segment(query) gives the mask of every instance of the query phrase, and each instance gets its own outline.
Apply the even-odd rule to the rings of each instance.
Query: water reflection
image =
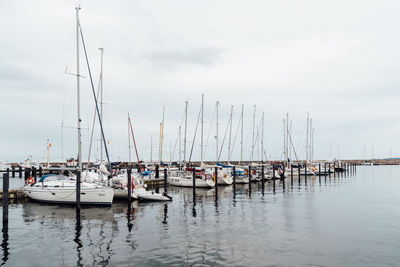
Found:
[[[74,208],[27,203],[19,206],[23,220],[18,223],[29,232],[18,234],[28,238],[30,242],[37,242],[42,247],[50,247],[57,242],[57,249],[65,252],[67,258],[60,257],[60,251],[49,251],[47,256],[54,265],[78,266],[97,265],[122,266],[132,265],[151,266],[194,265],[261,266],[267,263],[273,265],[295,265],[298,259],[300,265],[325,265],[322,261],[304,262],[304,258],[319,259],[327,256],[316,244],[323,240],[333,246],[336,236],[329,235],[343,221],[336,221],[331,215],[331,209],[335,209],[336,205],[330,206],[343,196],[336,194],[330,194],[328,199],[323,192],[343,185],[344,179],[329,180],[324,176],[325,183],[321,182],[322,177],[295,177],[292,182],[291,176],[285,180],[278,179],[249,184],[236,184],[236,186],[219,186],[217,190],[197,188],[194,195],[192,188],[169,187],[168,191],[173,197],[174,201],[169,203],[116,203],[110,208],[83,208],[78,212]],[[7,263],[12,265],[13,257],[8,255],[8,237],[3,228],[3,260],[9,258]],[[29,257],[33,258],[40,253],[40,249],[32,245]],[[47,265],[34,258],[32,264],[37,265]],[[12,254],[19,249],[12,246]]]
[[[76,208],[76,218],[75,235],[74,242],[76,243],[77,259],[77,266],[83,266],[82,261],[81,251],[82,247],[82,242],[80,238],[81,236],[81,227],[82,229],[81,222],[81,218],[80,209],[78,208]]]
[[[2,241],[1,246],[3,251],[2,264],[0,265],[5,265],[8,259],[9,255],[9,245],[8,241],[9,237],[8,230],[8,218],[4,218],[3,216],[2,231]]]

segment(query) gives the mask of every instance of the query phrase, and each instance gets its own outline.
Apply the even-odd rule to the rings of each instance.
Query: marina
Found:
[[[37,204],[26,200],[10,203],[8,225],[3,230],[1,249],[3,262],[6,266],[45,265],[50,261],[55,265],[79,266],[90,265],[112,266],[127,265],[220,265],[229,266],[312,265],[369,265],[392,266],[398,264],[398,256],[400,232],[397,226],[399,197],[395,190],[400,184],[397,178],[400,173],[400,166],[358,166],[356,170],[329,176],[294,179],[292,185],[289,179],[250,184],[231,186],[218,188],[218,199],[215,189],[197,189],[195,199],[190,188],[169,187],[168,191],[173,198],[173,202],[163,203],[117,202],[107,208],[88,207],[80,209],[80,220],[77,219],[76,209],[72,207]],[[46,251],[46,257],[36,257],[44,247],[53,247]],[[371,213],[370,206],[376,207]],[[19,257],[24,252],[24,260]]]
[[[398,32],[400,3],[352,0],[344,2],[260,1],[240,2],[222,1],[96,1],[76,2],[39,0],[35,3],[23,0],[0,3],[0,31],[4,37],[1,43],[0,82],[2,132],[0,139],[0,203],[1,207],[0,266],[364,266],[400,266],[400,158],[397,60],[400,38],[394,33]]]

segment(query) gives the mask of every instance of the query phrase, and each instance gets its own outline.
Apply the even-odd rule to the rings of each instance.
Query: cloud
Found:
[[[154,50],[146,52],[142,55],[142,59],[150,63],[153,67],[157,68],[170,69],[174,69],[195,66],[208,67],[212,67],[216,65],[222,61],[222,54],[224,53],[224,49],[217,47],[180,47],[182,48],[164,49]]]

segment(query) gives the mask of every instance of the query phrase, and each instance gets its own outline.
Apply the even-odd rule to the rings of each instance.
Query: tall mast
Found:
[[[229,125],[230,129],[229,136],[228,151],[228,164],[230,163],[231,147],[231,141],[232,127],[232,123],[233,109],[233,105],[231,106],[230,121],[230,127]]]
[[[185,101],[185,120],[184,137],[184,156],[183,160],[185,164],[186,162],[186,150],[187,134],[187,117],[188,105],[188,101]]]
[[[202,98],[201,115],[201,165],[203,162],[203,127],[204,119],[203,121],[204,117],[204,94],[202,94]]]
[[[309,112],[307,115],[307,130],[306,134],[307,132],[306,137],[307,135],[306,142],[306,158],[305,163],[306,161],[306,165],[307,167],[308,153],[308,148],[309,132]]]
[[[286,160],[286,137],[285,124],[286,126],[285,117],[282,122],[283,122],[283,126],[282,130],[283,129],[284,138],[284,142],[283,146],[284,144],[283,151],[283,158],[285,162]]]
[[[103,48],[99,48],[99,49],[101,52],[101,63],[100,82],[100,89],[101,87],[100,94],[100,117],[102,122],[103,120],[103,55],[104,51]],[[102,134],[100,130],[100,163],[104,162],[103,161],[103,151],[102,138]]]
[[[241,115],[241,147],[240,162],[242,162],[243,158],[243,116],[244,104],[242,104]]]
[[[312,125],[312,119],[310,119],[310,124],[309,128],[310,134],[309,139],[310,137],[309,146],[309,157],[308,157],[311,162],[312,160],[312,148],[313,150],[312,143],[313,128]]]
[[[289,116],[287,112],[286,117],[286,124],[285,128],[286,136],[286,157],[287,167],[289,164],[289,145],[290,147],[289,140]]]
[[[262,122],[261,137],[261,163],[263,163],[263,159],[264,147],[264,112],[262,112]]]
[[[164,130],[164,126],[165,110],[165,106],[163,106],[163,115],[161,127],[161,137],[160,152],[160,164],[162,161],[163,145]]]
[[[219,150],[218,147],[219,149],[218,144],[218,109],[219,103],[217,100],[216,105],[216,138],[215,136],[216,140],[216,162],[218,162],[218,154]]]
[[[255,117],[256,105],[254,105],[253,116],[253,126],[252,141],[252,152],[251,161],[253,161],[253,154],[255,143]]]
[[[181,138],[182,140],[181,135],[181,126],[179,126],[179,166],[181,165],[182,155]]]
[[[76,33],[77,63],[77,75],[76,73],[77,81],[77,118],[78,138],[78,161],[79,171],[82,172],[82,164],[81,135],[81,127],[80,106],[80,83],[79,54],[79,29],[80,25],[79,20],[79,10],[81,9],[79,6],[75,8],[76,10]]]
[[[129,117],[129,112],[128,114],[128,142],[129,150],[128,148],[129,152],[129,156],[128,160],[129,158],[128,165],[129,165],[131,161],[131,151],[130,136],[130,132]]]

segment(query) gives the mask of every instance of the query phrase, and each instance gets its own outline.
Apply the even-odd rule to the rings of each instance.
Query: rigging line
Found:
[[[179,140],[180,130],[179,130],[182,126],[184,120],[185,114],[185,112],[182,117],[181,123],[180,124],[178,128],[178,132],[176,141],[174,147],[172,154],[170,158],[171,158],[171,162],[173,157],[174,158],[176,148],[178,140]],[[179,153],[182,153],[182,151],[179,151]]]
[[[226,137],[228,130],[230,124],[232,119],[231,114],[230,117],[228,121],[228,122],[224,136],[220,151],[218,157],[218,162],[220,159],[220,157],[222,153],[222,151]]]
[[[213,123],[214,119],[214,116],[216,111],[216,107],[215,107],[212,114],[211,121],[207,137],[205,146],[204,147],[203,154],[205,155],[207,150],[209,138],[211,133]]]
[[[139,167],[140,171],[141,169],[141,164],[139,158],[136,144],[134,135],[133,130],[132,124],[129,115],[128,118],[130,127],[133,140],[136,154]]]
[[[91,151],[93,139],[94,130],[96,118],[96,110],[95,108],[94,113],[92,127],[90,142],[89,146],[88,159],[88,166],[90,162]],[[100,84],[99,82],[97,93],[97,101],[98,101],[100,89]],[[84,178],[87,178],[88,174],[89,173],[86,173],[86,177]]]
[[[200,120],[201,110],[203,108],[200,108],[200,109],[197,122],[196,125],[194,136],[191,149],[189,157],[188,163],[190,163],[193,150],[196,137],[197,133],[198,125]]]
[[[261,125],[258,125],[257,128],[257,132],[255,140],[254,138],[254,143],[257,143],[259,135],[259,130],[260,132]],[[255,145],[254,145],[252,149],[251,158],[251,162],[253,158]]]
[[[234,139],[232,146],[230,157],[231,159],[233,152],[236,140],[240,127],[242,119],[241,115],[240,117],[237,128]]]
[[[290,140],[291,146],[292,144],[293,151],[295,155],[296,159],[298,163],[299,166],[299,159],[298,159],[296,151],[292,141],[291,134],[289,131],[288,134]]]
[[[175,153],[175,152],[177,144],[179,137],[179,130],[178,128],[178,132],[175,143],[173,150],[170,156],[170,162],[172,162],[173,157],[174,159]]]
[[[101,130],[104,145],[107,158],[108,162],[109,171],[111,172],[111,164],[108,152],[108,150],[105,137],[103,128],[102,121],[100,117],[99,109],[97,101],[96,93],[94,89],[93,79],[92,76],[91,72],[85,43],[81,26],[79,24],[79,28],[83,46],[85,54],[86,61],[89,74],[92,91],[96,106],[97,113]]]

